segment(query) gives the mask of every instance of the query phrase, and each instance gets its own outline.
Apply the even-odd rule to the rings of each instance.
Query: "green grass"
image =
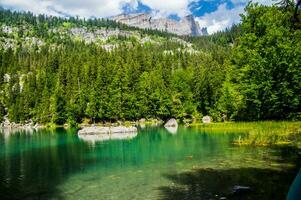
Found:
[[[239,145],[254,145],[258,146],[275,145],[291,144],[300,146],[301,142],[301,122],[292,122],[282,121],[278,122],[272,121],[265,121],[263,122],[234,122],[222,123],[200,124],[192,124],[192,126],[197,128],[203,131],[215,133],[221,132],[226,133],[241,133],[233,142]]]

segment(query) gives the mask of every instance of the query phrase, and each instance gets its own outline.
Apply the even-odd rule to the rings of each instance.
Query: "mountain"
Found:
[[[106,51],[110,51],[124,45],[131,46],[133,43],[145,46],[150,45],[160,46],[166,43],[172,43],[183,51],[188,52],[196,52],[192,44],[180,38],[173,34],[153,29],[142,29],[124,24],[105,18],[100,19],[98,18],[82,19],[71,17],[60,17],[41,15],[36,16],[31,13],[14,12],[0,8],[0,50],[14,49],[19,47],[32,49],[33,48],[41,49],[50,44],[56,47],[62,44],[77,42],[82,42],[86,44],[95,44],[101,47]],[[165,50],[162,46],[163,51],[170,52],[171,48]]]
[[[141,13],[137,14],[123,14],[112,17],[111,19],[118,22],[131,26],[146,29],[150,29],[164,31],[175,34],[180,35],[198,36],[201,35],[208,35],[207,30],[207,28],[200,28],[198,23],[197,23],[192,15],[189,15],[185,17],[179,21],[174,20],[165,18],[153,18],[150,14],[144,13]]]

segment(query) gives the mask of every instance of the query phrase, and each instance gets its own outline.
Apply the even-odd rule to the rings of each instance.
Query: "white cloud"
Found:
[[[215,11],[210,13],[206,13],[204,16],[196,18],[201,27],[207,27],[207,30],[209,34],[215,33],[215,32],[223,30],[228,27],[230,27],[234,24],[240,22],[241,18],[240,19],[240,14],[244,13],[244,11],[245,5],[251,0],[231,0],[231,2],[235,5],[233,9],[228,9],[226,3],[219,5],[218,9]],[[257,3],[264,5],[271,5],[276,2],[270,0],[252,0],[252,2]]]
[[[131,0],[129,3],[130,7],[134,9],[136,9],[138,6],[138,1],[136,0]]]
[[[203,27],[207,27],[207,30],[209,34],[211,34],[224,29],[240,21],[240,16],[238,15],[244,12],[244,6],[238,6],[232,9],[227,9],[227,8],[226,4],[221,4],[216,11],[212,12],[213,13],[208,13],[203,16],[196,19],[202,28]]]
[[[16,10],[23,10],[30,11],[36,14],[44,13],[50,15],[63,15],[60,13],[66,13],[70,15],[84,17],[89,17],[93,16],[98,17],[110,17],[119,14],[123,12],[122,7],[126,4],[134,9],[138,7],[138,1],[150,7],[154,12],[157,17],[166,17],[172,14],[176,14],[181,17],[190,14],[189,5],[193,2],[200,1],[198,0],[0,0],[0,6],[7,8],[12,8]],[[235,7],[231,9],[226,8],[226,3],[220,5],[216,11],[209,13],[196,19],[200,23],[201,27],[207,27],[210,34],[230,26],[234,23],[238,23],[240,19],[239,14],[243,12],[244,7],[249,0],[231,0]],[[270,5],[275,2],[271,0],[254,0],[252,1],[267,5]],[[204,1],[211,1],[209,0],[201,0]]]
[[[189,8],[188,7],[190,3],[195,1],[197,0],[141,0],[142,3],[157,11],[158,12],[157,14],[165,17],[171,14],[176,14],[181,17],[190,14]]]
[[[43,13],[47,14],[56,15],[60,15],[56,11],[61,11],[59,12],[67,13],[71,15],[85,17],[95,16],[100,17],[106,17],[116,15],[122,13],[122,7],[125,3],[129,3],[132,6],[137,6],[137,0],[1,0],[0,5],[7,8],[12,8],[18,10],[27,10],[37,14]]]
[[[54,15],[60,15],[56,11],[67,13],[71,15],[85,17],[95,16],[100,17],[106,17],[116,15],[121,13],[123,5],[127,4],[134,8],[137,8],[139,0],[4,0],[0,0],[0,5],[9,8],[13,8],[17,10],[28,10],[32,12],[37,14],[42,13]],[[176,14],[182,17],[190,13],[188,5],[192,2],[197,0],[140,0],[144,4],[155,10],[157,15],[166,17],[171,14]]]

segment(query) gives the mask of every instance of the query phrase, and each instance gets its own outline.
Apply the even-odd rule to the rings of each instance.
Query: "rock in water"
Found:
[[[107,134],[103,134],[85,135],[80,135],[79,133],[78,137],[82,140],[86,142],[93,143],[110,140],[118,140],[131,139],[137,136],[137,132],[134,132],[130,133],[123,133]]]
[[[81,135],[87,135],[102,134],[109,134],[110,132],[110,128],[108,127],[100,127],[95,126],[91,127],[86,127],[78,131],[78,134]]]
[[[146,121],[146,119],[145,118],[141,118],[139,121],[139,123],[145,123]]]
[[[205,116],[202,118],[202,122],[207,124],[211,123],[211,120],[210,116]]]
[[[230,194],[236,195],[243,194],[251,192],[251,188],[247,186],[245,186],[235,185],[232,189],[232,193]]]
[[[105,134],[123,133],[133,133],[137,132],[137,128],[135,127],[127,127],[123,126],[111,127],[100,127],[94,126],[92,127],[86,127],[78,131],[78,134],[81,135],[88,135]]]
[[[78,137],[83,140],[89,142],[94,143],[98,141],[114,140],[119,139],[129,139],[133,138],[137,136],[137,128],[135,127],[127,127],[123,126],[111,127],[100,127],[95,126],[91,127],[85,127],[82,129],[78,131]]]
[[[117,127],[112,127],[111,126],[110,133],[114,134],[115,133],[133,133],[137,132],[137,128],[135,127],[131,127],[119,126]]]
[[[178,123],[177,123],[176,119],[172,118],[173,119],[168,120],[166,124],[165,123],[164,127],[178,127]]]

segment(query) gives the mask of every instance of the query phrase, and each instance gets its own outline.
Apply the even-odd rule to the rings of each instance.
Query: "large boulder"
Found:
[[[176,119],[173,118],[169,120],[165,123],[164,127],[178,127],[178,123],[177,123]]]
[[[211,117],[209,116],[205,116],[202,118],[202,122],[207,124],[211,123]]]
[[[110,140],[118,140],[131,139],[137,136],[137,132],[133,132],[131,133],[123,133],[107,134],[103,134],[85,135],[78,135],[78,137],[82,140],[86,142],[93,143]]]
[[[77,134],[82,135],[88,135],[103,134],[109,134],[110,132],[110,128],[108,127],[101,127],[93,126],[91,127],[85,127],[77,132],[79,133]]]
[[[146,121],[146,119],[145,118],[141,118],[139,121],[139,123],[140,123],[144,124]]]
[[[83,140],[85,141],[94,143],[98,141],[114,140],[121,139],[129,139],[133,138],[137,136],[137,128],[135,127],[127,127],[123,126],[111,127],[100,127],[94,126],[92,127],[85,127],[78,131],[78,137]]]
[[[116,127],[111,127],[110,131],[112,134],[117,133],[131,133],[135,132],[133,133],[137,132],[137,128],[135,127],[131,127],[120,126]]]
[[[103,134],[107,134],[124,133],[130,133],[137,132],[137,128],[135,127],[127,127],[123,126],[111,127],[102,127],[95,126],[91,127],[85,127],[77,132],[79,133],[77,134],[82,135],[90,135]]]

